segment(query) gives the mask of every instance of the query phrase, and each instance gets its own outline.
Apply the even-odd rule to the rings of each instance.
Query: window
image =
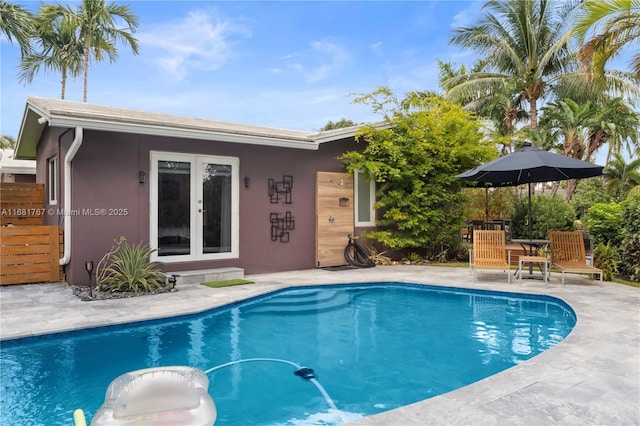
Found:
[[[48,201],[50,205],[57,205],[58,177],[58,164],[57,155],[48,159],[47,164],[47,185]]]
[[[375,181],[371,181],[365,172],[361,170],[357,170],[354,174],[355,202],[355,226],[375,226],[375,212],[374,208],[375,200]]]
[[[151,209],[151,246],[157,250],[152,257],[162,262],[238,258],[239,226],[239,208],[238,177],[239,163],[238,158],[151,152],[151,179],[150,183]]]

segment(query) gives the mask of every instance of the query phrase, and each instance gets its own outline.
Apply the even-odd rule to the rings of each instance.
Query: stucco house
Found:
[[[37,97],[28,97],[15,150],[17,159],[36,160],[36,181],[45,185],[45,224],[64,226],[65,250],[59,264],[64,265],[66,282],[74,284],[86,284],[85,260],[98,262],[121,235],[131,242],[142,242],[157,250],[152,259],[162,261],[167,272],[174,272],[236,267],[250,273],[291,270],[344,264],[343,251],[349,233],[358,233],[374,224],[374,185],[357,172],[355,177],[346,175],[336,157],[347,151],[362,148],[353,138],[358,126],[323,132],[304,132],[208,120]]]

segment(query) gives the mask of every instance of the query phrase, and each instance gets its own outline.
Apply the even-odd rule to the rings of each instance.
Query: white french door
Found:
[[[151,259],[167,262],[238,258],[239,224],[238,178],[239,160],[233,157],[223,157],[172,153],[151,151],[150,208],[151,213],[150,246],[156,250]]]

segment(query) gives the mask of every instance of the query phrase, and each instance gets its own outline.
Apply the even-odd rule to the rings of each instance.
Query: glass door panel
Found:
[[[202,163],[202,197],[199,201],[199,210],[202,222],[202,253],[229,253],[232,249],[232,165]]]
[[[191,226],[190,219],[191,197],[191,163],[178,161],[158,161],[157,227],[158,249],[158,256],[187,256],[191,254]]]

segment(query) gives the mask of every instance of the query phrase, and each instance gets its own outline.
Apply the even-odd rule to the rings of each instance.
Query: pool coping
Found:
[[[567,277],[564,288],[560,283],[560,277],[556,276],[546,285],[539,281],[514,281],[508,286],[503,275],[483,273],[476,279],[471,279],[467,269],[426,266],[401,265],[359,270],[329,271],[318,269],[246,276],[256,284],[213,289],[197,285],[184,285],[175,293],[116,300],[85,302],[78,300],[64,284],[49,284],[0,287],[0,339],[12,339],[94,327],[197,313],[288,287],[319,284],[361,283],[377,281],[389,281],[553,296],[571,305],[578,318],[575,328],[564,341],[532,359],[495,375],[457,390],[422,401],[355,421],[349,425],[442,425],[467,424],[482,425],[505,424],[627,424],[640,426],[640,290],[608,281],[601,287],[588,278],[572,275]]]

